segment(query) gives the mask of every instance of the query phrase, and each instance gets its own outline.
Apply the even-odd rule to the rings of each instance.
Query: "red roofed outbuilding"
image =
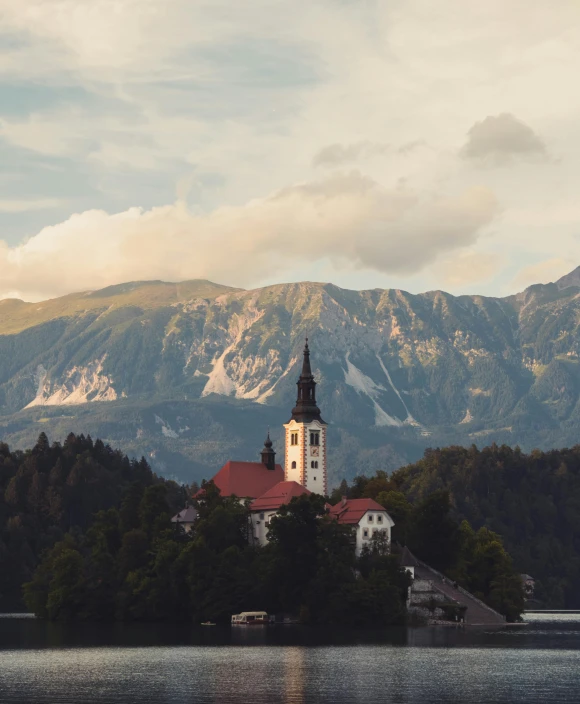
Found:
[[[384,532],[390,544],[391,538],[391,532],[394,522],[384,507],[372,499],[349,499],[343,498],[341,502],[331,508],[330,513],[339,523],[353,526],[356,531],[356,553],[360,554],[364,545],[369,543],[373,535],[379,531]]]
[[[262,495],[253,501],[250,505],[250,511],[256,511],[277,510],[283,505],[289,503],[292,498],[311,493],[310,491],[300,484],[294,481],[281,481]]]
[[[289,503],[294,497],[298,497],[304,494],[311,494],[310,491],[300,484],[294,481],[281,481],[252,502],[250,506],[252,525],[254,534],[260,545],[265,545],[267,542],[268,525],[271,518],[277,513],[281,506]]]

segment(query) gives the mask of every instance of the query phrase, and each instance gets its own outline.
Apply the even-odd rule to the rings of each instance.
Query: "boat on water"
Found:
[[[216,626],[216,623],[209,621],[205,621],[207,622],[201,622],[200,626]]]
[[[248,625],[246,626],[269,625],[271,622],[271,617],[264,611],[250,611],[232,615],[231,620],[231,625]]]

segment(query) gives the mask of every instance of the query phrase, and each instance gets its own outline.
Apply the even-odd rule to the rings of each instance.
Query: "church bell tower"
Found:
[[[291,419],[285,425],[285,481],[296,481],[314,493],[325,495],[327,491],[326,434],[327,425],[321,417],[316,401],[316,383],[311,369],[309,345],[307,337],[303,355],[303,361],[301,374],[297,383],[298,391],[296,404],[292,411]]]

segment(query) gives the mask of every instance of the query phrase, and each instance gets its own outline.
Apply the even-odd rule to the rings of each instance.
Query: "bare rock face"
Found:
[[[181,283],[137,282],[35,304],[0,300],[0,438],[20,447],[33,441],[42,429],[61,440],[70,430],[98,435],[129,452],[146,455],[156,470],[188,481],[211,475],[226,458],[255,459],[268,424],[281,457],[281,426],[293,406],[304,336],[309,336],[323,415],[330,424],[330,480],[397,466],[417,458],[426,446],[500,442],[527,447],[575,444],[580,428],[580,301],[580,267],[554,284],[533,286],[518,295],[502,299],[477,296],[455,297],[439,291],[416,295],[398,290],[348,291],[329,284],[298,283],[245,291],[199,281]]]
[[[575,287],[580,287],[580,267],[578,267],[568,274],[560,278],[556,283],[558,290],[562,290],[566,288]]]

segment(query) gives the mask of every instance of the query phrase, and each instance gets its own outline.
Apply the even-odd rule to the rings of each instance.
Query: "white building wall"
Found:
[[[300,423],[292,420],[284,426],[286,432],[285,443],[285,480],[298,482],[307,488],[310,492],[326,495],[327,491],[327,460],[326,425],[313,421],[309,423]],[[317,432],[320,440],[318,445],[310,443],[311,432]],[[292,436],[297,436],[297,444],[292,444]]]
[[[356,528],[356,554],[360,555],[365,544],[369,545],[372,538],[373,532],[381,531],[385,533],[390,545],[391,541],[391,530],[394,524],[389,514],[385,511],[368,511],[363,515]]]
[[[394,523],[386,511],[367,511],[361,519],[355,528],[356,536],[356,543],[355,550],[357,556],[361,554],[364,545],[369,545],[374,531],[381,531],[385,532],[390,546],[391,540],[391,530]],[[251,519],[253,534],[257,542],[261,546],[267,545],[268,540],[268,529],[269,521],[278,513],[274,510],[260,512],[252,512]]]
[[[268,533],[268,525],[271,518],[276,515],[276,511],[266,511],[264,512],[256,512],[251,514],[251,520],[253,533],[257,542],[260,546],[266,545],[268,541],[267,537]]]

